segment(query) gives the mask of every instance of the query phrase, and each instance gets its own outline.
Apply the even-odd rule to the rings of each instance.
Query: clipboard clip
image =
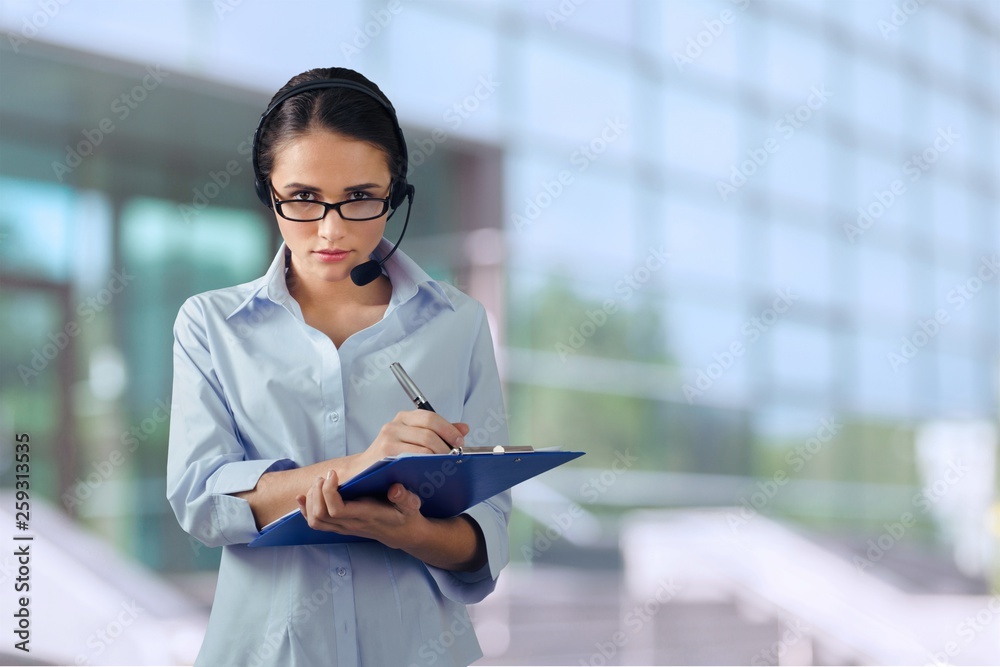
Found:
[[[509,446],[505,447],[501,445],[495,446],[466,446],[452,449],[450,453],[455,455],[470,454],[502,454],[516,452],[531,452],[535,450],[530,446]]]

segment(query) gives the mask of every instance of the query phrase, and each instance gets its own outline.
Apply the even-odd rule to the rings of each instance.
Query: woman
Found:
[[[508,557],[509,491],[475,506],[459,517],[432,521],[419,514],[420,497],[395,484],[385,497],[344,502],[337,486],[381,458],[402,453],[446,453],[489,416],[505,414],[487,320],[482,305],[449,285],[435,281],[382,237],[389,215],[414,192],[406,182],[406,147],[392,107],[373,83],[351,69],[313,69],[293,78],[274,97],[255,134],[254,159],[257,193],[273,212],[284,241],[266,275],[252,282],[191,297],[182,307],[175,324],[174,383],[170,433],[167,496],[182,527],[205,545],[224,546],[215,601],[197,665],[465,665],[482,656],[464,606],[490,594]],[[334,545],[248,548],[262,527],[298,507],[312,527],[369,539]],[[439,412],[414,410],[387,366],[399,360]],[[506,424],[502,423],[479,444],[507,444]]]

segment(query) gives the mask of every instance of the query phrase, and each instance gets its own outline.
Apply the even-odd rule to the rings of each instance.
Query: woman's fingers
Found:
[[[469,432],[467,425],[464,433],[456,426],[437,413],[424,410],[414,410],[403,413],[403,423],[428,430],[436,434],[449,448],[464,446],[464,435]]]
[[[395,420],[386,425],[390,430],[391,434],[400,442],[425,448],[432,453],[447,453],[454,447],[460,447],[465,443],[462,431],[439,415],[428,411],[416,410],[398,414]]]
[[[336,471],[331,469],[328,472],[325,480],[321,480],[320,490],[322,495],[326,511],[328,516],[333,517],[342,514],[344,507],[344,503],[339,493],[339,481]]]
[[[330,469],[325,477],[318,477],[305,495],[297,498],[301,510],[305,516],[310,527],[319,528],[320,524],[328,523],[344,514],[344,503],[338,491],[338,480],[336,472]]]
[[[421,500],[419,496],[405,489],[402,484],[396,483],[391,486],[388,493],[388,499],[396,508],[400,512],[405,515],[410,515],[418,513],[421,505]]]
[[[296,499],[310,527],[317,530],[331,531],[343,534],[371,537],[380,541],[419,515],[421,501],[420,497],[406,490],[402,484],[394,484],[388,491],[386,501],[373,498],[364,498],[345,503],[337,488],[337,474],[331,470],[326,477],[317,477],[305,495],[299,495]]]

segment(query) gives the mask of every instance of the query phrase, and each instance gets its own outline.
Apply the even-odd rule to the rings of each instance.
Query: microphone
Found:
[[[358,286],[364,286],[374,281],[381,273],[381,265],[380,261],[370,260],[353,268],[350,274],[352,281]]]
[[[362,287],[372,282],[380,276],[382,272],[382,266],[389,259],[399,246],[405,234],[412,207],[412,203],[415,190],[414,185],[407,185],[405,195],[408,201],[407,206],[407,213],[401,233],[398,239],[388,254],[382,260],[376,260],[372,259],[357,266],[351,270],[350,276],[355,285]]]

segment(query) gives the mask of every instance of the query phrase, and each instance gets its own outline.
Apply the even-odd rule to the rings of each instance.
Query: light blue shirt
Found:
[[[186,300],[175,322],[174,372],[166,494],[182,528],[206,545],[224,547],[208,630],[196,663],[205,667],[466,665],[482,656],[465,607],[489,595],[508,560],[509,490],[467,510],[485,537],[489,563],[475,573],[451,572],[430,566],[403,552],[375,542],[313,546],[250,548],[245,545],[259,534],[248,502],[231,494],[253,489],[262,474],[363,452],[398,411],[414,409],[388,367],[398,360],[444,418],[469,423],[468,445],[507,445],[506,415],[486,314],[482,305],[448,284],[436,282],[398,250],[383,267],[392,284],[391,299],[383,319],[335,346],[327,336],[306,324],[285,283],[286,253],[283,244],[266,274],[253,282],[197,295]],[[378,253],[383,257],[390,245],[383,238]]]

